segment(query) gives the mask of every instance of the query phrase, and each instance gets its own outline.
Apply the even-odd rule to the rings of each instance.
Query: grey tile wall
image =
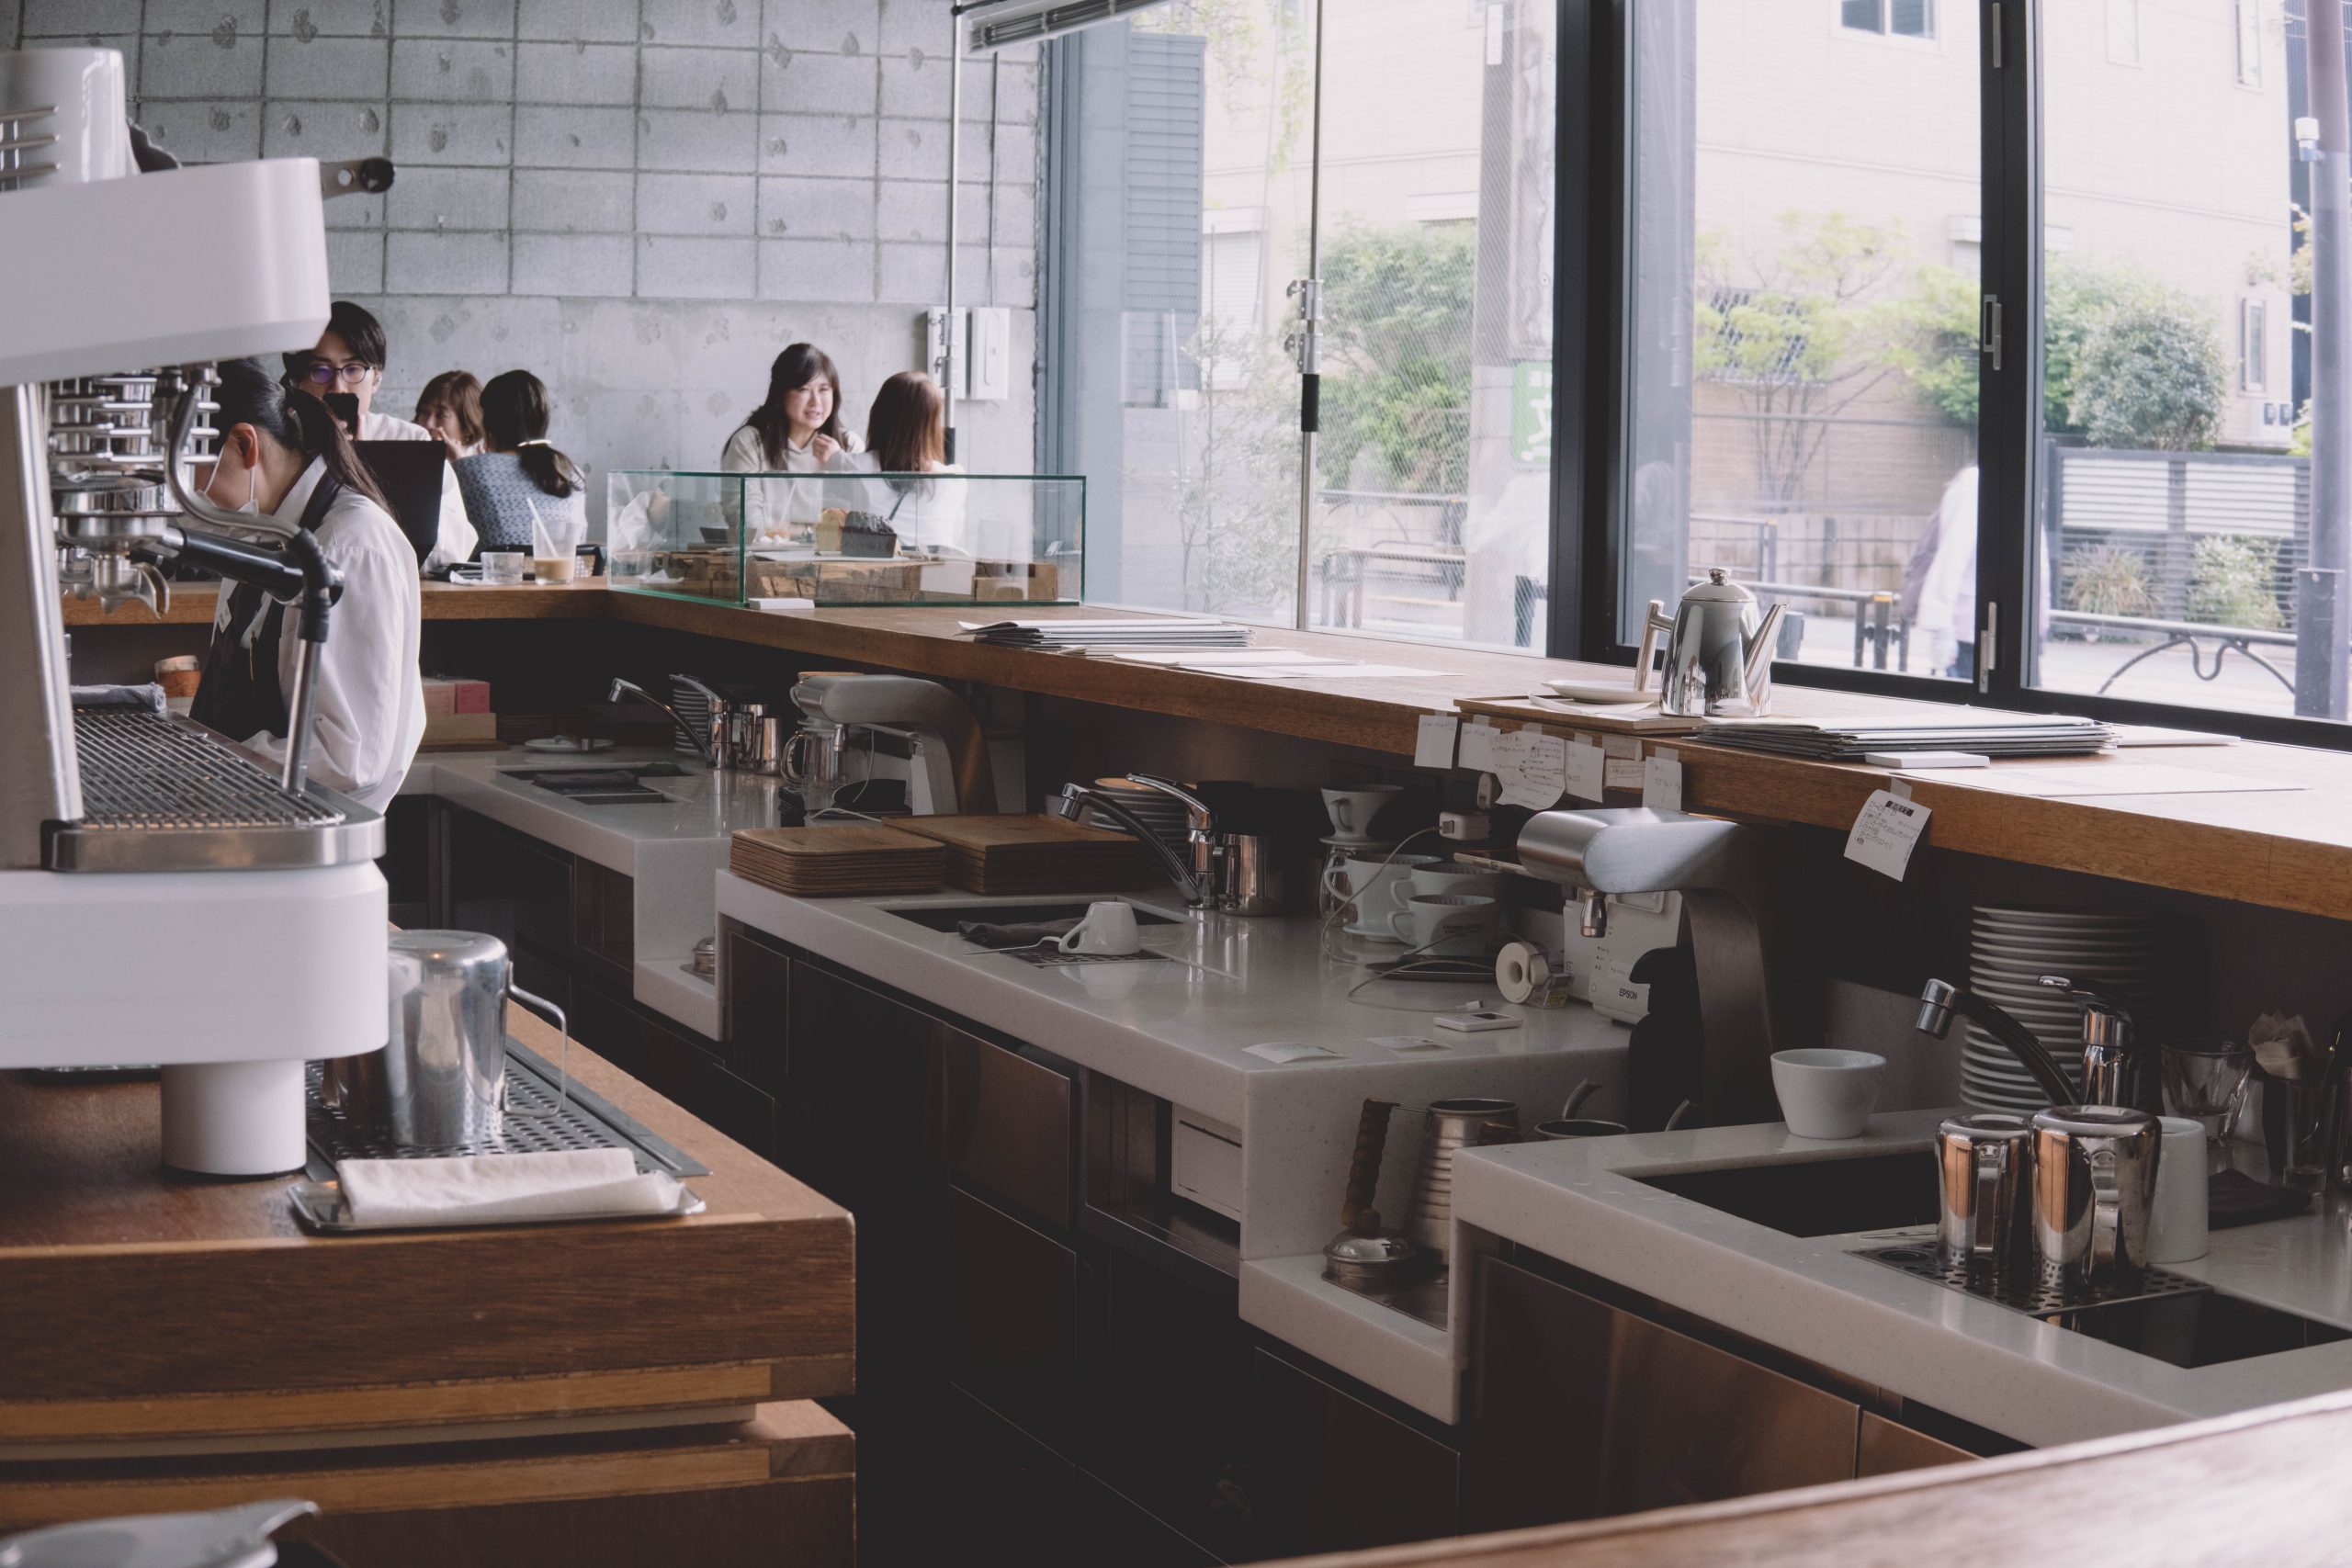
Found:
[[[557,399],[560,441],[592,466],[707,466],[763,389],[768,359],[797,337],[823,344],[842,367],[848,412],[860,415],[881,378],[922,361],[921,311],[944,291],[950,22],[947,0],[0,0],[0,45],[97,42],[124,51],[138,114],[162,144],[187,161],[389,153],[401,168],[390,194],[328,205],[332,281],[383,315],[394,346],[384,404],[400,412],[427,377],[458,364],[484,376],[521,364],[546,377]],[[1034,343],[1039,59],[1032,48],[966,66],[958,298],[1013,307],[1016,345]],[[1031,461],[1034,399],[1022,376],[1009,403],[967,406],[959,431],[974,460],[1011,472]]]

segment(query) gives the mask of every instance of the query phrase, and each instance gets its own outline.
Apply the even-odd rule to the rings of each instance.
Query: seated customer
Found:
[[[452,461],[484,451],[480,381],[469,371],[450,370],[432,378],[420,393],[415,409],[416,423],[441,439]]]
[[[831,357],[809,344],[798,343],[787,346],[774,361],[765,400],[728,439],[720,463],[721,471],[749,473],[817,473],[839,454],[857,450],[857,438],[840,423],[840,377]],[[804,533],[817,522],[821,504],[817,486],[760,479],[744,483],[745,534],[749,538],[775,540]],[[732,492],[724,501],[729,523],[736,521]]]
[[[907,370],[885,380],[869,411],[865,452],[837,454],[827,467],[833,472],[894,476],[868,480],[828,483],[827,504],[876,515],[896,534],[900,547],[927,553],[972,551],[966,526],[966,482],[960,479],[915,477],[958,474],[963,470],[944,461],[944,397],[930,375]]]
[[[549,535],[578,541],[585,536],[586,519],[582,479],[575,464],[546,440],[549,419],[547,389],[538,378],[525,370],[512,370],[493,378],[481,390],[486,452],[460,459],[454,465],[469,516],[485,551],[535,550],[534,521],[546,523]]]
[[[329,323],[312,350],[283,355],[288,384],[321,398],[338,390],[354,397],[359,417],[355,440],[435,440],[435,434],[420,425],[372,410],[372,399],[380,387],[387,358],[387,338],[380,322],[366,309],[345,299],[331,303]],[[454,479],[445,479],[438,534],[422,567],[429,572],[471,557],[476,541]]]

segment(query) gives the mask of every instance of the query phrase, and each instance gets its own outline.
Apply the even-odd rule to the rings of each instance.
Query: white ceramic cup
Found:
[[[1414,896],[1451,894],[1487,897],[1501,902],[1507,873],[1454,862],[1442,862],[1436,864],[1416,867],[1408,876]]]
[[[1058,940],[1059,950],[1065,953],[1121,956],[1136,954],[1142,949],[1133,906],[1120,900],[1092,902],[1080,922]]]
[[[28,135],[55,134],[56,143],[27,152],[25,164],[55,164],[55,174],[24,176],[23,187],[87,182],[127,176],[135,171],[128,126],[125,61],[117,50],[99,48],[40,48],[0,52],[0,110],[20,112],[40,107],[54,107],[52,115],[24,121],[22,130]]]
[[[1849,1139],[1861,1135],[1877,1101],[1885,1072],[1886,1058],[1871,1053],[1833,1049],[1800,1049],[1775,1053],[1770,1059],[1771,1076],[1779,1102],[1791,1134],[1810,1139]]]
[[[1347,839],[1362,840],[1370,838],[1370,826],[1376,814],[1402,792],[1401,785],[1385,784],[1351,789],[1324,788],[1321,795],[1336,835]]]
[[[481,554],[482,581],[487,583],[515,584],[523,581],[526,568],[530,558],[526,553],[515,551],[488,551]]]
[[[1404,899],[1411,894],[1410,874],[1415,870],[1441,862],[1442,857],[1428,855],[1399,855],[1369,859],[1347,858],[1335,873],[1328,874],[1333,897],[1354,903],[1351,926],[1385,932],[1389,915],[1402,907]]]
[[[1499,909],[1492,897],[1448,893],[1410,896],[1388,918],[1391,930],[1400,941],[1435,955],[1477,956],[1487,952]]]
[[[2180,1263],[2205,1257],[2208,1249],[2208,1183],[2203,1125],[2194,1118],[2165,1116],[2160,1119],[2161,1134],[2154,1199],[2151,1214],[2147,1261],[2156,1264]]]

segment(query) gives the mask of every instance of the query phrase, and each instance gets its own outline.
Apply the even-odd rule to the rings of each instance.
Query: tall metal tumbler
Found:
[[[1406,1235],[1418,1246],[1442,1259],[1450,1245],[1452,1172],[1455,1152],[1490,1140],[1485,1130],[1488,1122],[1500,1122],[1514,1131],[1520,1126],[1516,1103],[1505,1100],[1467,1097],[1435,1100],[1427,1108],[1424,1136],[1410,1197]]]
[[[1998,1111],[1955,1116],[1939,1124],[1935,1145],[1939,1168],[1938,1252],[1946,1265],[1996,1271],[2031,1261],[2034,1130],[2023,1116]]]
[[[503,1125],[509,960],[504,943],[489,934],[449,931],[414,931],[393,933],[390,945],[390,1032],[383,1060],[390,1133],[405,1147],[447,1147],[469,1145],[496,1136]]]
[[[2044,1280],[2062,1288],[2096,1290],[2136,1282],[2145,1268],[2161,1137],[2159,1119],[2143,1112],[2110,1106],[2057,1106],[2034,1115],[2034,1239]]]

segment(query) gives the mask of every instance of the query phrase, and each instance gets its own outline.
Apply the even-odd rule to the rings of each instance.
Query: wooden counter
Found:
[[[78,1082],[0,1073],[0,1534],[63,1517],[207,1506],[238,1494],[314,1495],[386,1515],[462,1501],[486,1507],[757,1484],[821,1473],[842,1483],[819,1508],[849,1518],[847,1435],[809,1400],[853,1389],[853,1232],[848,1213],[575,1044],[571,1067],[582,1083],[712,1169],[689,1180],[708,1208],[688,1219],[311,1237],[293,1223],[283,1178],[232,1181],[175,1175],[159,1164],[158,1087],[152,1081]],[[552,1062],[560,1041],[537,1020],[510,1009],[513,1034]]]
[[[1937,1469],[1610,1519],[1296,1560],[1279,1568],[2001,1568],[2009,1564],[2140,1563],[2288,1568],[2343,1562],[2352,1551],[2352,1497],[2337,1485],[2344,1445],[2352,1439],[2352,1393],[2338,1393],[2307,1401],[2116,1438]]]
[[[1279,684],[974,644],[958,625],[997,611],[965,608],[891,608],[760,612],[581,585],[499,589],[426,586],[427,620],[605,618],[852,663],[1239,727],[1398,755],[1411,754],[1418,718],[1465,700],[1524,694],[1544,678],[1623,679],[1623,670],[1481,650],[1333,634],[1259,629],[1257,645],[1429,669],[1429,676],[1363,681],[1307,679]],[[1915,796],[1935,813],[1927,841],[1933,846],[2338,919],[2352,919],[2352,754],[2249,742],[2223,748],[2170,748],[2132,752],[2123,760],[2295,783],[2295,791],[2041,798],[2017,794],[2002,781],[2007,769],[1909,775]],[[1883,769],[1811,762],[1662,739],[1686,761],[1685,806],[1691,810],[1844,829],[1887,775]],[[1796,716],[1871,714],[1921,705],[1781,683],[1775,711]],[[210,591],[194,585],[174,595],[172,622],[209,620]],[[142,608],[99,622],[93,604],[68,603],[71,626],[153,624]],[[1030,619],[1105,615],[1100,608],[1005,607]],[[1564,716],[1535,727],[1571,735],[1578,727]],[[2099,769],[2106,760],[2017,764]]]

